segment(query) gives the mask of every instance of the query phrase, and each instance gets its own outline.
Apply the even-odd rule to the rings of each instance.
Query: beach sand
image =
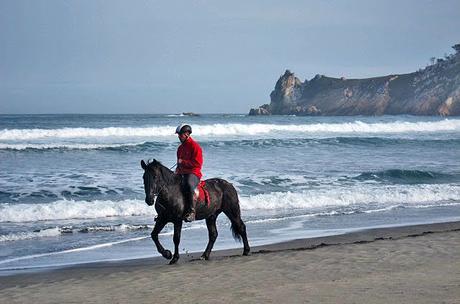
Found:
[[[209,261],[196,260],[199,254],[181,257],[179,265],[165,265],[166,260],[157,258],[111,263],[97,263],[35,273],[0,277],[0,303],[7,303],[460,303],[460,222],[365,230],[337,236],[298,240],[254,248],[251,257],[236,256],[242,249],[213,252],[213,259]]]

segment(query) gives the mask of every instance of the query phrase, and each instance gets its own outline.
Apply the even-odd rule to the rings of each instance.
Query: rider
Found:
[[[176,174],[180,174],[182,178],[181,185],[185,200],[184,220],[190,222],[195,220],[195,203],[193,199],[193,195],[196,188],[197,187],[202,176],[201,170],[203,162],[202,150],[200,146],[191,136],[192,130],[190,125],[182,124],[176,128],[176,132],[181,143],[177,150],[177,163]]]

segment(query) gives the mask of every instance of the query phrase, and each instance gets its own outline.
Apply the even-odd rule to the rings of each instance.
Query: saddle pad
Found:
[[[210,204],[210,198],[209,193],[206,188],[206,185],[205,181],[200,181],[200,182],[195,190],[194,195],[194,200],[196,201],[197,205],[200,204],[206,204],[209,208]]]

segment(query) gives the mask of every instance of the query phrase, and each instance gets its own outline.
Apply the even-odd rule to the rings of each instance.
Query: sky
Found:
[[[428,65],[430,57],[442,57],[453,52],[451,46],[460,42],[460,0],[429,1],[425,0],[361,0],[273,1],[269,0],[243,1],[189,1],[49,0],[0,0],[0,114],[83,113],[178,113],[185,112],[208,113],[247,113],[249,109],[270,102],[269,95],[279,77],[288,68],[303,81],[319,74],[335,77],[362,78],[415,71]]]

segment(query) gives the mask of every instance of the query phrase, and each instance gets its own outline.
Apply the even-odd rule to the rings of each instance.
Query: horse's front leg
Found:
[[[180,219],[175,221],[174,224],[174,233],[173,240],[175,248],[174,254],[172,259],[169,264],[174,264],[178,261],[179,257],[179,246],[181,235],[182,223],[182,219]]]
[[[167,223],[167,222],[168,221],[160,216],[156,219],[156,222],[153,230],[151,234],[151,237],[156,246],[158,251],[163,257],[167,259],[171,259],[172,257],[172,253],[164,248],[159,241],[158,236],[161,231]]]

